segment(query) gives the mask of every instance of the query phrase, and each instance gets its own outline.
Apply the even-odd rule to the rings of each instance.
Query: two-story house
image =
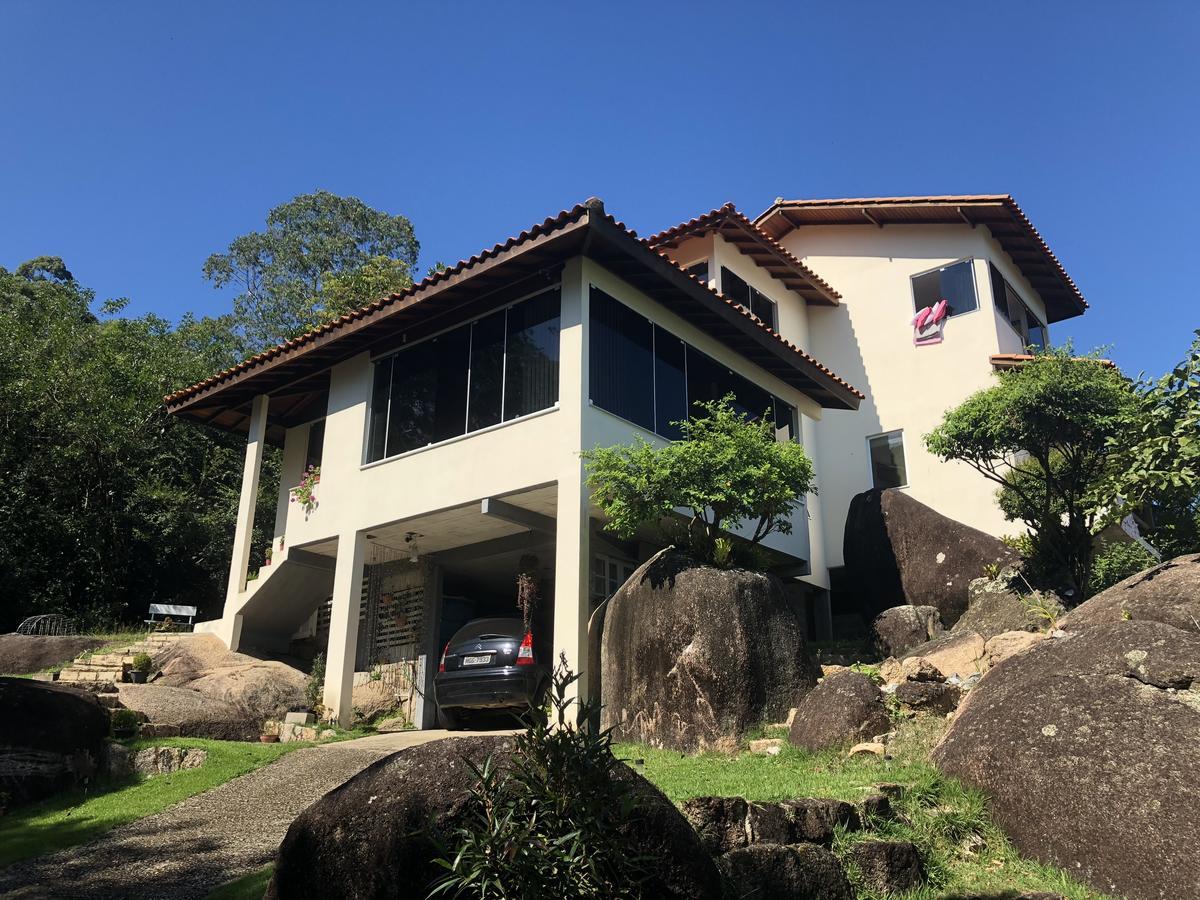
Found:
[[[533,622],[539,656],[562,653],[586,679],[587,615],[654,548],[649,539],[620,542],[606,535],[585,486],[581,450],[632,440],[670,441],[693,402],[733,394],[748,413],[773,415],[779,440],[800,440],[814,460],[819,490],[798,506],[793,534],[770,537],[773,569],[807,607],[814,632],[829,633],[831,575],[841,564],[841,536],[850,497],[872,486],[901,486],[947,514],[997,533],[1006,530],[983,478],[929,459],[919,440],[945,409],[986,384],[991,367],[1045,339],[1045,325],[1084,309],[1078,292],[1010,197],[778,202],[754,223],[728,206],[643,241],[615,220],[593,199],[482,253],[165,399],[171,413],[248,436],[246,464],[224,614],[199,626],[232,647],[286,647],[296,636],[315,636],[327,652],[325,706],[346,720],[354,674],[382,661],[413,660],[419,689],[427,693],[442,641],[468,618],[513,611],[516,574],[534,560],[545,597]],[[272,562],[249,580],[254,501],[265,445],[283,448]],[[934,328],[938,341],[913,345],[911,320],[924,303],[946,301],[950,314]],[[309,466],[320,466],[312,503],[297,503],[292,490]],[[418,724],[433,722],[426,703]]]

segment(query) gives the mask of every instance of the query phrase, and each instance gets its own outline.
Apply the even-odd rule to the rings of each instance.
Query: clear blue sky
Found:
[[[731,200],[752,216],[776,198],[1006,192],[1015,196],[1090,300],[1092,311],[1051,330],[1056,343],[1071,336],[1081,348],[1106,343],[1125,370],[1160,372],[1180,358],[1200,317],[1196,285],[1200,147],[1200,3],[591,3],[194,3],[9,0],[0,9],[0,264],[9,267],[38,254],[59,255],[100,297],[129,296],[133,313],[220,312],[230,301],[200,278],[201,262],[236,235],[261,226],[267,209],[299,193],[324,188],[412,218],[422,246],[422,269],[435,259],[455,262],[591,195],[644,235]]]

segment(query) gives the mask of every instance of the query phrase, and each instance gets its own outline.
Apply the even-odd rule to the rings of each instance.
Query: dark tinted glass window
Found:
[[[687,267],[686,272],[687,272],[703,283],[707,284],[710,278],[709,271],[709,262],[705,260]]]
[[[1007,306],[1006,285],[1005,280],[994,264],[989,263],[989,270],[993,299],[995,307],[1001,314],[1007,316],[1008,310]]]
[[[685,375],[685,343],[662,329],[655,329],[655,364],[654,377],[656,413],[654,431],[671,440],[679,439],[682,435],[677,423],[687,418],[688,412],[687,389]]]
[[[1023,345],[1045,348],[1048,338],[1046,328],[994,265],[989,263],[993,297],[996,308],[1022,339]]]
[[[721,270],[721,291],[724,296],[748,309],[751,309],[750,287],[744,280],[729,269],[723,266]]]
[[[795,408],[778,398],[774,398],[775,427],[777,441],[788,441],[799,440],[797,417],[797,412]]]
[[[869,444],[874,488],[887,488],[903,486],[907,484],[902,432],[898,431],[869,438]]]
[[[470,329],[468,325],[423,342],[397,355],[394,362],[391,387],[391,406],[386,453],[390,456],[463,434],[466,428],[467,376]]]
[[[974,310],[977,306],[971,260],[966,260],[912,278],[915,307],[917,310],[933,306],[943,299],[947,300],[947,315],[950,317]]]
[[[375,461],[384,457],[390,389],[391,369],[395,357],[388,357],[374,363],[374,373],[368,444],[367,462]]]
[[[778,330],[777,313],[776,303],[755,288],[749,288],[750,296],[750,311],[767,325],[774,330]]]
[[[324,437],[325,433],[325,420],[322,419],[311,424],[309,428],[307,443],[305,467],[319,467],[322,461]]]
[[[471,361],[468,416],[468,430],[474,431],[501,422],[503,382],[506,310],[501,310],[476,322],[472,327]]]
[[[558,401],[560,309],[560,292],[556,289],[544,293],[509,308],[507,322],[504,415],[505,421],[553,406]]]
[[[650,321],[596,287],[592,287],[590,293],[589,386],[590,398],[595,405],[650,430],[655,429],[653,380],[654,376],[653,341],[653,327]]]
[[[772,418],[774,398],[771,394],[704,354],[688,346],[687,351],[687,375],[689,410],[692,416],[699,414],[694,403],[717,401],[730,394],[734,397],[733,408],[742,414],[756,419],[766,415]]]

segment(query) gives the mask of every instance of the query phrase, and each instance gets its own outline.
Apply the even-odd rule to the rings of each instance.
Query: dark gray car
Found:
[[[460,728],[464,715],[472,711],[511,709],[519,713],[540,702],[549,680],[549,669],[535,659],[532,635],[518,618],[481,618],[469,622],[456,632],[445,647],[434,683],[440,725],[449,729]]]

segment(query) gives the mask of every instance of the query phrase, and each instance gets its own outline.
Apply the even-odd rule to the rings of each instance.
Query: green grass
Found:
[[[206,900],[261,900],[267,888],[274,866],[269,865],[264,868],[228,883],[209,894]]]
[[[105,653],[123,649],[146,638],[149,632],[145,630],[127,631],[107,632],[94,635],[97,639],[102,639],[104,643],[75,657],[47,667],[35,673],[15,675],[0,672],[5,677],[21,677],[30,678],[34,675],[57,673],[68,667],[78,658],[86,659],[96,654]]]
[[[0,869],[16,861],[89,841],[112,829],[160,811],[187,798],[210,789],[271,762],[290,751],[311,745],[302,743],[262,744],[185,738],[136,740],[129,744],[136,750],[155,745],[207,749],[206,763],[198,768],[165,775],[96,784],[88,790],[78,789],[35,804],[16,808],[0,819]]]
[[[925,886],[903,895],[904,900],[919,900],[979,894],[1000,898],[1028,891],[1053,891],[1073,900],[1097,900],[1104,896],[1072,880],[1066,873],[1022,857],[987,815],[984,797],[940,775],[927,759],[928,750],[945,724],[938,719],[906,723],[890,748],[893,760],[867,754],[849,758],[839,753],[808,753],[785,743],[780,756],[772,757],[747,753],[728,755],[709,753],[689,755],[632,744],[618,744],[613,749],[678,804],[695,796],[740,796],[752,801],[772,802],[801,797],[829,797],[855,802],[872,792],[876,783],[891,782],[906,786],[904,798],[892,804],[898,815],[890,821],[873,822],[870,832],[839,832],[833,851],[842,856],[855,841],[877,838],[912,841],[920,849],[928,877]],[[852,864],[846,868],[861,900],[884,900],[860,884]]]

